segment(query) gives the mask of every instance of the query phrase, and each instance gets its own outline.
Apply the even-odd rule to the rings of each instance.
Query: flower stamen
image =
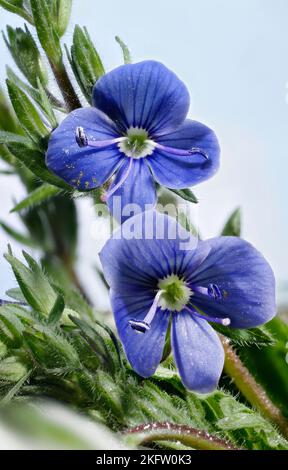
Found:
[[[128,177],[131,171],[132,167],[133,159],[131,158],[127,169],[120,180],[114,187],[110,189],[103,195],[101,197],[102,202],[107,202],[108,199],[122,186]]]
[[[150,329],[151,325],[157,310],[161,296],[162,294],[163,296],[164,291],[160,290],[159,290],[155,296],[152,305],[144,319],[140,321],[138,320],[129,320],[129,324],[131,327],[133,329],[140,333],[144,333]]]
[[[101,140],[98,141],[94,140],[90,140],[88,139],[84,129],[81,127],[77,127],[75,131],[75,139],[77,143],[80,148],[87,147],[99,148],[99,149],[111,146],[112,145],[116,144],[126,139],[124,138],[126,137],[113,138],[115,139]]]
[[[230,318],[226,317],[225,318],[213,317],[209,316],[205,314],[201,314],[198,312],[190,308],[185,305],[183,305],[183,309],[187,310],[188,312],[197,317],[207,321],[220,324],[224,326],[229,326],[231,322]]]
[[[198,293],[203,295],[208,296],[214,300],[222,300],[223,298],[222,292],[221,291],[218,285],[213,283],[209,283],[207,287],[197,286],[191,286],[193,292]]]
[[[156,149],[162,150],[173,155],[186,156],[195,155],[199,154],[201,156],[206,160],[210,159],[209,158],[208,154],[203,150],[197,147],[194,147],[190,149],[186,150],[167,146],[157,143],[156,142],[155,147]]]

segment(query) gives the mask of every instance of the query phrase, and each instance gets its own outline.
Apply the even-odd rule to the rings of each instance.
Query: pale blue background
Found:
[[[193,189],[200,199],[199,220],[201,229],[205,236],[213,236],[219,231],[227,215],[238,205],[242,205],[244,216],[244,236],[261,250],[271,263],[280,286],[288,280],[288,254],[287,244],[288,226],[287,211],[288,189],[287,181],[288,169],[288,144],[287,140],[288,106],[286,99],[288,75],[288,1],[283,0],[146,0],[142,2],[129,0],[115,1],[74,0],[73,24],[86,25],[101,55],[108,70],[120,64],[122,59],[118,46],[113,39],[117,33],[129,44],[134,60],[151,59],[160,60],[175,71],[186,83],[191,93],[192,102],[190,116],[203,121],[215,129],[222,143],[222,165],[217,177]],[[87,225],[93,216],[88,204],[82,202],[81,219],[85,227],[82,231],[82,245],[79,268],[85,275],[91,291],[95,290],[93,277],[87,276],[87,265],[91,263],[91,253],[97,253],[96,245],[87,230]],[[0,217],[15,221],[15,216],[7,218],[13,195],[19,200],[23,191],[17,181],[0,177],[1,197]],[[14,282],[12,276],[1,260],[1,293]],[[12,63],[1,40],[0,80],[4,82],[6,62]],[[8,23],[15,25],[23,23],[21,19],[1,10],[1,28]],[[64,41],[71,44],[73,28],[71,24]],[[4,252],[7,238],[1,235],[0,251]],[[280,301],[285,301],[286,292],[282,287]]]

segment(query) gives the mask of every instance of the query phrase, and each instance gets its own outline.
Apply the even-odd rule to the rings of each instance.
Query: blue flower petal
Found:
[[[101,252],[100,257],[103,267],[105,277],[110,287],[120,292],[135,292],[139,289],[157,289],[158,281],[171,274],[175,273],[186,277],[202,263],[209,253],[210,247],[202,242],[198,244],[198,240],[185,230],[172,218],[154,211],[147,211],[131,218],[122,225],[106,243]]]
[[[220,341],[217,334],[213,329],[206,321],[196,317],[185,311],[173,315],[172,328],[172,347],[175,360],[178,369],[183,383],[189,390],[200,393],[210,393],[216,388],[224,365],[224,352]]]
[[[74,111],[67,116],[57,129],[52,132],[46,156],[46,163],[49,169],[60,177],[72,186],[80,190],[89,190],[100,186],[107,181],[117,168],[123,159],[123,155],[116,145],[101,150],[88,147],[80,148],[76,142],[75,137],[75,129],[79,126],[84,128],[88,138],[92,140],[104,140],[113,139],[119,136],[117,129],[113,122],[100,111],[93,108],[82,108]]]
[[[188,150],[194,148],[201,149],[208,157],[207,161],[200,154],[193,154],[188,156],[178,155],[174,155],[159,149],[155,149],[153,154],[147,158],[148,161],[157,182],[167,187],[174,189],[183,189],[202,182],[211,177],[217,170],[219,166],[220,147],[215,134],[210,128],[196,121],[186,120],[176,131],[156,139],[162,145],[179,149]]]
[[[128,177],[125,181],[113,194],[108,200],[108,206],[111,213],[116,219],[122,223],[128,218],[146,210],[153,209],[157,201],[156,188],[151,172],[144,159],[132,159],[132,167]],[[130,158],[126,158],[123,164],[118,172],[114,181],[108,191],[112,190],[121,180],[125,174],[131,162]]]
[[[116,323],[117,329],[127,357],[133,369],[142,377],[149,377],[153,375],[162,358],[165,341],[170,315],[168,312],[158,309],[152,322],[150,330],[145,333],[139,333],[132,329],[128,321],[132,319],[143,320],[153,302],[153,296],[146,293],[139,292],[138,295],[128,295],[123,292],[122,295],[111,290],[111,301]]]
[[[93,89],[93,104],[111,118],[124,131],[130,127],[138,127],[146,129],[151,137],[171,131],[183,122],[188,112],[190,99],[186,86],[181,82],[175,74],[160,63],[153,61],[144,61],[139,63],[120,66],[100,78]]]
[[[276,315],[275,294],[275,281],[273,271],[263,256],[249,243],[236,237],[221,237],[208,240],[202,243],[210,245],[211,249],[210,253],[193,275],[191,282],[200,286],[207,287],[209,283],[216,284],[222,293],[222,299],[216,300],[197,293],[193,296],[192,303],[208,315],[222,318],[229,317],[231,321],[230,326],[238,328],[250,328],[266,323]]]

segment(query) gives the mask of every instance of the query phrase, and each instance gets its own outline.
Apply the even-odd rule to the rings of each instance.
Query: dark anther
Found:
[[[75,133],[75,138],[77,143],[79,147],[84,147],[88,146],[88,139],[84,130],[82,127],[77,127]]]
[[[143,321],[131,320],[130,319],[129,323],[132,329],[137,331],[141,333],[145,333],[150,329],[150,325],[147,323]]]
[[[212,284],[212,283],[208,285],[208,295],[214,299],[214,300],[218,300],[222,299],[222,294],[217,284]]]

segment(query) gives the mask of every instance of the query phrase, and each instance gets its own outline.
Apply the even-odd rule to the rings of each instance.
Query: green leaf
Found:
[[[16,212],[33,207],[33,206],[41,204],[43,202],[59,193],[59,188],[56,187],[48,184],[44,184],[37,188],[32,192],[24,199],[13,208],[10,212]]]
[[[68,185],[61,179],[49,171],[45,164],[43,153],[38,150],[31,148],[23,146],[24,145],[17,142],[8,145],[10,152],[34,174],[43,181],[62,189],[64,189],[67,191],[71,191],[71,187]]]
[[[86,322],[74,316],[70,315],[69,318],[75,325],[79,327],[84,337],[92,349],[95,353],[101,360],[104,367],[111,371],[115,370],[115,364],[113,364],[112,356],[111,355],[104,340],[100,334],[91,326]]]
[[[19,363],[17,365],[17,362],[14,366],[14,370],[11,372],[14,373],[14,379],[18,378],[17,382],[0,401],[0,407],[2,408],[8,404],[19,391],[25,383],[29,378],[31,374],[32,370],[27,372],[27,368],[23,364]],[[13,368],[13,363],[12,366]]]
[[[43,139],[47,138],[49,133],[47,128],[44,125],[36,109],[30,100],[24,92],[16,85],[7,78],[7,85],[10,98],[15,112],[19,121],[23,128],[33,141],[38,145],[43,143]]]
[[[0,309],[0,340],[10,349],[18,349],[22,345],[23,339],[22,333],[24,328],[21,322],[17,317],[9,315],[5,315],[7,311],[4,305]]]
[[[10,253],[5,255],[6,260],[10,263],[19,286],[26,300],[31,307],[43,315],[48,316],[56,301],[56,294],[42,270],[36,262],[26,253],[23,254],[29,263],[29,267],[27,267]]]
[[[29,331],[25,331],[24,334],[25,342],[29,347],[35,359],[41,367],[46,370],[51,374],[54,369],[57,375],[63,373],[68,373],[71,368],[80,367],[79,359],[77,353],[70,343],[62,336],[51,329],[45,328],[34,330],[32,327]]]
[[[196,237],[199,238],[200,238],[199,232],[189,219],[187,217],[185,213],[180,211],[178,214],[178,221],[183,227],[186,230]]]
[[[17,75],[7,64],[6,66],[6,71],[8,79],[21,89],[27,93],[39,106],[41,102],[41,99],[39,91],[29,85],[17,76]]]
[[[11,237],[19,243],[26,246],[30,247],[34,247],[38,244],[29,236],[21,233],[16,230],[15,229],[4,222],[0,220],[0,225],[3,230]]]
[[[6,95],[0,87],[0,130],[9,131],[9,132],[18,134],[22,134],[18,121],[8,99],[7,99]]]
[[[120,46],[122,50],[124,62],[125,64],[129,64],[132,63],[131,54],[128,47],[127,46],[120,38],[119,36],[116,36],[115,39]]]
[[[236,208],[230,216],[222,230],[221,235],[224,236],[235,236],[240,237],[241,235],[241,210],[240,208]]]
[[[7,76],[13,83],[28,94],[41,109],[45,115],[48,119],[52,127],[57,127],[58,123],[54,113],[53,108],[54,108],[62,112],[66,112],[66,110],[59,101],[44,88],[39,80],[37,80],[37,85],[38,89],[33,88],[27,84],[17,76],[9,66],[6,66]]]
[[[90,104],[92,101],[92,89],[96,82],[105,72],[102,62],[93,44],[86,28],[81,28],[76,24],[73,37],[73,44],[71,48],[71,57],[66,47],[67,55],[79,85],[84,95]]]
[[[40,97],[39,101],[39,105],[44,113],[48,119],[53,129],[54,129],[58,126],[58,122],[55,115],[52,105],[48,96],[42,84],[38,78],[37,80],[37,84]]]
[[[20,16],[33,25],[33,19],[30,13],[25,9],[23,0],[0,0],[0,6],[1,6],[5,9]]]
[[[63,297],[60,295],[58,295],[54,304],[49,314],[47,321],[48,325],[50,325],[52,326],[57,324],[61,318],[63,312],[65,307],[65,303]]]
[[[11,26],[7,26],[7,33],[8,39],[3,35],[6,44],[17,66],[33,87],[37,87],[37,79],[45,86],[48,84],[48,75],[47,70],[43,62],[37,46],[31,34],[26,25],[25,26],[25,30],[18,28],[13,29]]]
[[[14,303],[16,304],[10,303],[12,304],[6,304],[3,306],[5,313],[5,314],[9,319],[14,318],[18,319],[22,323],[23,327],[21,330],[22,334],[26,325],[32,325],[39,321],[39,316],[35,312],[31,312],[25,305],[25,307],[21,305]],[[24,297],[24,301],[26,305],[26,300]]]
[[[33,144],[29,138],[21,135],[15,134],[11,132],[3,131],[0,130],[0,143],[3,144],[7,145],[11,144],[16,143],[20,144],[31,149],[34,148]]]
[[[59,36],[58,31],[58,24],[55,20],[53,13],[53,9],[47,0],[30,0],[30,3],[34,21],[38,36],[40,42],[42,46],[48,57],[53,64],[60,64],[62,59],[62,54]]]
[[[275,341],[274,337],[265,326],[257,327],[258,328],[242,329],[231,328],[218,324],[214,323],[210,325],[218,332],[224,336],[228,337],[234,345],[239,346],[249,346],[254,345],[259,348],[261,346],[273,345]]]
[[[57,30],[60,37],[62,37],[66,31],[66,30],[68,26],[71,14],[72,4],[72,0],[55,0],[56,10]]]
[[[288,404],[287,400],[288,380],[288,325],[278,317],[276,317],[264,326],[274,338],[274,344],[261,349],[255,347],[241,349],[239,353],[245,364],[256,378],[258,382],[262,385],[270,397],[283,411],[288,419]]]
[[[199,203],[198,202],[198,200],[194,193],[188,188],[179,190],[175,189],[167,188],[168,189],[172,192],[174,193],[181,198],[195,204]]]
[[[21,289],[17,288],[12,288],[8,290],[7,289],[6,294],[7,296],[19,302],[26,302],[26,300],[22,293]]]

